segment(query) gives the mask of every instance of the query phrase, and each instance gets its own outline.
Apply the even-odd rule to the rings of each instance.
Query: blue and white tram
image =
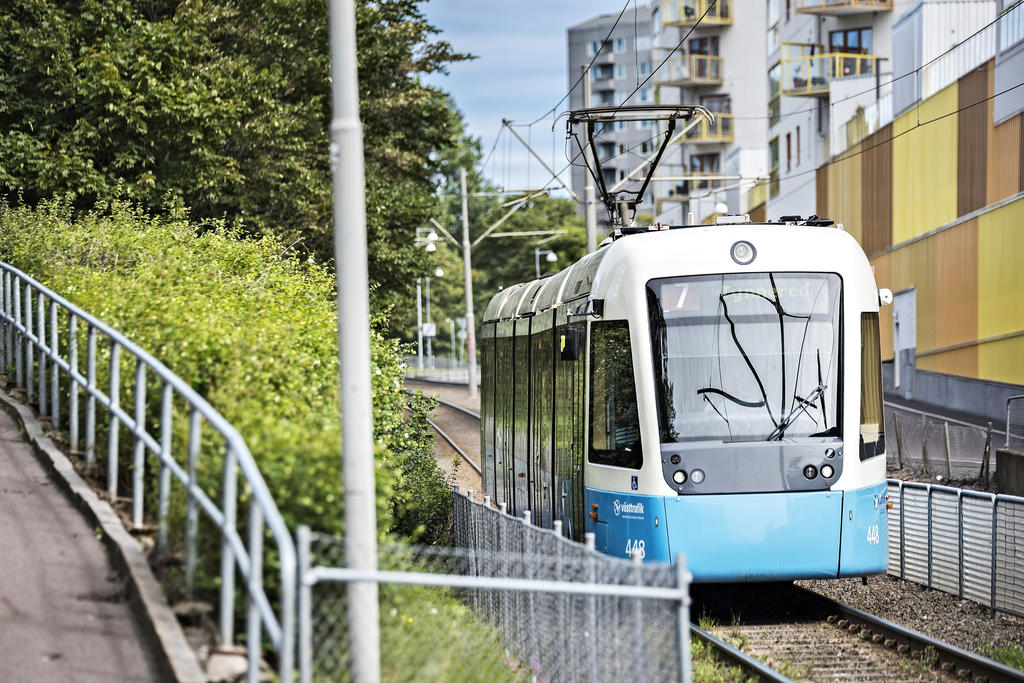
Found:
[[[529,509],[536,524],[548,526],[561,519],[564,534],[577,539],[593,531],[598,550],[621,557],[639,551],[646,561],[671,561],[683,552],[696,581],[746,581],[853,576],[884,572],[887,562],[887,516],[878,316],[881,296],[865,253],[847,232],[820,219],[763,224],[739,223],[630,230],[554,276],[505,288],[491,300],[481,324],[482,382],[482,448],[486,492],[515,515]]]

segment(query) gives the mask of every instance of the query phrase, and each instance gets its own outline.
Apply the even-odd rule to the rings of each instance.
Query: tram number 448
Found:
[[[879,529],[878,525],[870,525],[867,529],[867,542],[870,544],[879,544]]]
[[[632,557],[635,552],[639,553],[641,559],[645,558],[645,541],[642,539],[627,539],[626,548],[625,550],[627,557]]]

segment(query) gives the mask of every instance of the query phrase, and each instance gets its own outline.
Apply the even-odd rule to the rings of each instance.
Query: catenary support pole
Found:
[[[477,395],[477,384],[475,334],[475,320],[473,310],[473,297],[471,267],[471,246],[469,236],[468,200],[465,168],[460,170],[461,205],[462,213],[463,241],[462,245],[464,272],[464,285],[466,301],[466,320],[468,383],[469,397],[474,399]]]
[[[330,0],[330,35],[332,81],[331,166],[333,174],[335,261],[338,296],[338,335],[340,358],[340,386],[345,516],[345,548],[349,567],[372,571],[376,569],[377,560],[370,366],[368,282],[363,141],[358,109],[355,16],[353,0]],[[347,610],[351,680],[360,683],[380,681],[378,590],[376,582],[349,582]]]
[[[584,196],[585,212],[586,247],[588,253],[596,252],[597,212],[594,178],[588,169],[584,174],[586,180]],[[591,85],[587,67],[583,65],[583,105],[585,109],[591,107]],[[587,169],[595,168],[592,149],[589,143],[584,150]]]
[[[417,302],[417,369],[422,375],[423,367],[423,337],[422,300],[422,291],[421,278],[417,278],[416,290]]]

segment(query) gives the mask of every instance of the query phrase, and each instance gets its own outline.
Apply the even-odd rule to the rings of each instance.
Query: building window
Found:
[[[640,75],[646,75],[651,73],[651,62],[645,61],[640,63],[638,68]]]
[[[615,78],[621,79],[627,77],[626,70],[626,65],[621,63],[615,65],[614,69],[615,71]]]
[[[769,125],[773,125],[779,120],[781,115],[780,108],[780,89],[781,67],[781,63],[777,63],[768,71],[769,89],[769,97],[768,101],[769,117]]]
[[[788,22],[790,21],[791,11],[791,0],[785,0],[785,21]]]
[[[699,175],[716,175],[720,173],[719,154],[715,153],[703,154],[691,155],[690,160],[691,173]],[[715,186],[716,181],[711,179],[691,182],[691,188],[704,189]]]
[[[621,38],[616,38],[614,42],[614,52],[619,53],[623,52],[625,49],[625,40]]]
[[[801,139],[800,128],[799,125],[796,129],[796,164],[799,168],[801,161]]]
[[[651,101],[651,88],[644,88],[639,91],[640,99],[640,103],[646,103]]]
[[[786,169],[788,173],[792,167],[792,156],[791,137],[791,133],[786,133],[786,156],[787,162]]]
[[[861,28],[859,29],[854,29],[834,31],[830,32],[830,42],[829,44],[830,52],[837,52],[855,54],[870,54],[872,46],[872,28]]]
[[[653,147],[651,141],[645,141],[641,143],[641,154],[647,154],[651,153]]]
[[[642,129],[647,129],[651,127],[652,123],[651,121],[643,120],[639,122],[639,128]]]
[[[629,122],[625,121],[616,121],[616,130],[622,131],[628,130],[629,126]]]
[[[1018,4],[1016,6],[1002,14],[999,19],[1000,51],[1004,51],[1024,40],[1024,5]]]
[[[641,448],[638,412],[628,321],[600,321],[592,324],[590,365],[591,379],[589,461],[593,463],[636,469],[641,467],[643,460]]]
[[[778,137],[774,137],[769,144],[770,158],[769,193],[772,198],[776,197],[779,193],[779,143]]]
[[[689,40],[689,53],[692,54],[717,56],[719,53],[719,43],[718,36],[711,36],[699,38]]]
[[[701,96],[701,105],[705,107],[714,114],[727,113],[731,113],[731,98],[727,95],[714,95],[710,96]]]

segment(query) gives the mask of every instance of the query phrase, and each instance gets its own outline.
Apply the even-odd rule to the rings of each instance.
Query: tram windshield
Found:
[[[834,273],[773,273],[712,274],[649,281],[647,293],[661,438],[663,443],[694,441],[767,441],[807,437],[839,437],[841,278]]]

